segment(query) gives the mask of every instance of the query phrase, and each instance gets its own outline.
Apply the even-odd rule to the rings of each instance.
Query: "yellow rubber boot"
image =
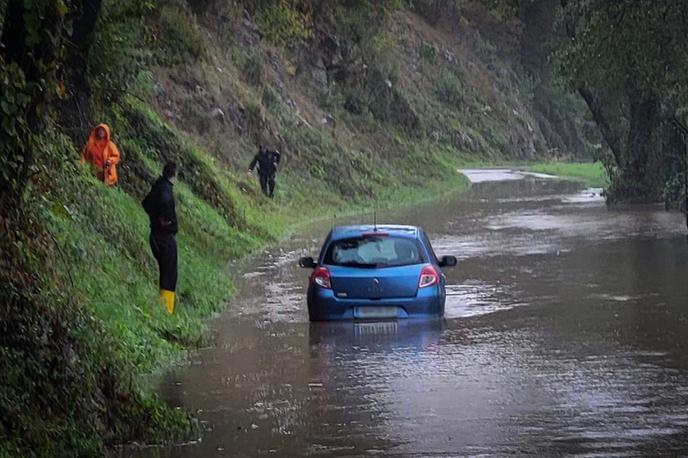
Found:
[[[173,315],[175,304],[175,292],[166,290],[160,290],[160,295],[161,301],[166,307],[168,313]]]

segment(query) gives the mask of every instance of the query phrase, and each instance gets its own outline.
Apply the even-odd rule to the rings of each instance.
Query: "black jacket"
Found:
[[[150,219],[151,234],[176,234],[178,231],[178,225],[175,207],[175,202],[173,192],[173,184],[166,178],[160,177],[153,185],[151,190],[142,203],[143,206]]]
[[[253,170],[257,163],[259,174],[275,174],[277,169],[276,165],[280,163],[281,155],[277,150],[270,150],[266,149],[258,152],[254,157],[249,166],[249,170]]]

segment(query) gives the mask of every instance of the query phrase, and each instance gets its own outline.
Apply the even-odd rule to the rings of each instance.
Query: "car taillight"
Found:
[[[332,288],[330,274],[328,269],[324,267],[317,267],[314,271],[311,278],[313,283],[323,288],[330,289]]]
[[[424,267],[421,272],[420,277],[419,284],[419,288],[423,288],[428,287],[435,285],[439,283],[439,274],[433,266],[429,265]]]

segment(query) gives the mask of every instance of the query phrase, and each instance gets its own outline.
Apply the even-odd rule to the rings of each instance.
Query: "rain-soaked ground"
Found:
[[[360,456],[568,455],[609,456],[688,455],[688,253],[683,216],[653,207],[632,207],[608,210],[597,190],[585,190],[574,183],[501,171],[467,171],[476,183],[469,193],[459,198],[378,217],[386,222],[424,225],[438,254],[457,255],[460,265],[448,271],[448,296],[445,320],[374,323],[309,324],[304,297],[308,273],[295,266],[300,255],[316,255],[328,226],[311,228],[259,256],[238,280],[239,291],[226,312],[211,322],[214,345],[191,354],[188,364],[171,369],[161,380],[160,392],[167,401],[196,413],[206,430],[200,442],[137,451],[140,456],[202,457],[225,456]]]

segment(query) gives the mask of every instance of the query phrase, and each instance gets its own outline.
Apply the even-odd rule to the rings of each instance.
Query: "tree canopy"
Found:
[[[578,91],[588,105],[612,155],[607,161],[613,178],[612,197],[620,199],[656,200],[666,197],[666,184],[678,173],[684,142],[671,121],[683,118],[688,97],[688,83],[686,69],[688,53],[688,4],[678,0],[623,0],[611,2],[602,0],[562,0],[561,19],[568,38],[561,43],[556,52],[555,57],[559,73],[570,87]]]

